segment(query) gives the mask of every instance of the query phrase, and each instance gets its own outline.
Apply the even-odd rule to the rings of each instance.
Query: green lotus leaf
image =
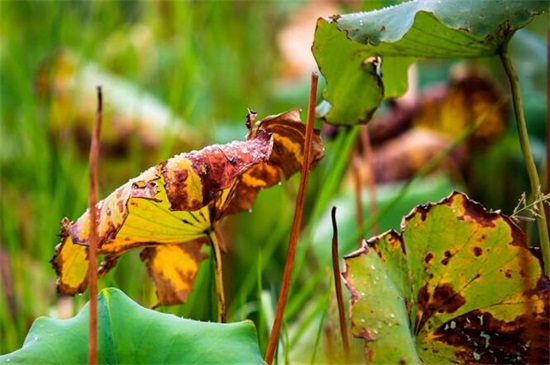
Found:
[[[161,313],[141,307],[116,288],[106,288],[99,294],[98,305],[98,362],[104,364],[226,364],[230,363],[259,364],[263,363],[257,341],[255,328],[251,321],[227,324],[209,323],[180,318],[170,314]],[[22,348],[12,353],[0,356],[0,363],[5,364],[23,363],[32,364],[83,364],[88,362],[88,335],[89,303],[73,319],[63,320],[41,317],[34,322],[27,336]]]
[[[328,83],[323,95],[325,105],[317,110],[329,123],[340,125],[353,125],[359,123],[366,123],[384,98],[395,98],[407,90],[407,69],[412,62],[427,58],[475,58],[495,55],[509,40],[515,31],[529,23],[535,15],[539,14],[548,8],[548,1],[520,1],[516,0],[482,1],[459,0],[455,1],[413,1],[375,11],[334,16],[329,19],[318,19],[312,50],[320,70]],[[373,73],[369,63],[379,58],[378,72]]]

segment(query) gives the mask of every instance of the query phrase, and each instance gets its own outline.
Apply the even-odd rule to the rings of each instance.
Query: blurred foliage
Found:
[[[65,216],[76,219],[87,207],[88,172],[85,139],[66,137],[71,134],[54,130],[54,115],[71,126],[79,103],[68,103],[64,113],[51,113],[59,99],[51,84],[42,95],[38,75],[45,63],[61,51],[71,52],[81,61],[74,71],[93,65],[110,77],[131,86],[137,95],[148,94],[174,116],[174,121],[197,133],[196,146],[184,146],[174,134],[164,133],[164,141],[157,150],[143,145],[138,132],[125,135],[123,154],[104,154],[100,163],[100,198],[149,166],[193,147],[239,139],[246,134],[244,120],[248,106],[258,111],[260,118],[296,107],[306,109],[310,64],[289,78],[289,57],[312,53],[307,45],[284,53],[279,34],[308,3],[304,1],[94,1],[80,2],[0,1],[0,227],[0,354],[19,349],[34,318],[44,315],[67,319],[84,305],[85,296],[63,297],[55,293],[55,273],[48,263],[58,242],[59,220]],[[348,164],[359,129],[341,129],[335,136],[327,134],[325,157],[311,176],[297,265],[286,318],[288,331],[279,356],[320,361],[334,357],[336,326],[330,289],[332,284],[324,252],[330,244],[326,232],[325,216],[335,200],[347,219],[354,219],[354,198]],[[299,179],[294,178],[259,195],[252,212],[229,217],[222,225],[229,249],[224,260],[226,288],[230,322],[251,318],[256,324],[261,349],[265,350],[280,281]],[[504,134],[482,151],[472,154],[467,170],[442,179],[438,185],[420,178],[410,190],[412,199],[403,199],[397,208],[380,217],[383,228],[400,224],[401,216],[418,203],[437,199],[457,185],[490,208],[511,212],[521,192],[528,190],[514,125],[509,123]],[[548,19],[543,16],[516,34],[511,44],[524,89],[528,122],[532,139],[544,149],[546,65],[545,37]],[[99,284],[118,287],[139,304],[150,306],[157,301],[146,272],[136,253],[122,256],[118,266]],[[201,263],[194,290],[185,305],[158,309],[190,318],[208,320],[215,318],[215,298],[210,261]],[[436,82],[447,82],[452,67],[464,61],[427,61],[417,64],[417,86],[420,91]],[[389,5],[387,1],[328,1],[336,12],[368,10]],[[508,89],[499,64],[490,59],[476,62],[505,93]],[[310,19],[293,38],[305,37],[301,44],[311,45],[316,18]],[[381,205],[388,203],[399,190],[398,184],[379,185]],[[364,235],[346,221],[345,239],[355,245],[355,238]],[[382,117],[389,108],[381,108],[374,117]],[[94,91],[96,84],[83,85],[87,89]],[[364,212],[368,211],[368,200],[364,198]],[[542,166],[542,152],[537,161]]]

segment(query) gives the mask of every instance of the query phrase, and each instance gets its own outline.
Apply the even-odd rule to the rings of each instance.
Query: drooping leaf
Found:
[[[194,321],[143,308],[134,302],[118,289],[108,288],[101,291],[98,300],[98,362],[104,364],[207,364],[224,363],[259,364],[263,363],[257,341],[254,325],[249,321],[227,324]],[[34,322],[21,349],[11,353],[0,356],[0,364],[24,363],[29,364],[83,364],[88,362],[88,349],[89,303],[73,319],[59,320],[45,317],[39,318]]]
[[[140,258],[145,264],[151,278],[155,285],[157,294],[163,305],[179,304],[186,300],[191,291],[199,268],[199,264],[206,256],[201,249],[202,242],[198,240],[181,244],[169,245],[161,245],[145,247],[140,254]]]
[[[201,150],[180,154],[149,169],[120,187],[97,205],[97,220],[99,236],[98,253],[106,256],[98,274],[103,275],[115,265],[118,258],[126,251],[137,248],[145,249],[141,256],[147,266],[150,275],[157,286],[160,304],[175,304],[184,302],[193,284],[199,264],[204,256],[200,251],[201,244],[207,240],[215,225],[224,215],[250,208],[259,190],[281,182],[280,171],[288,178],[300,169],[303,158],[305,126],[300,120],[298,110],[293,110],[279,115],[268,117],[252,126],[246,141],[237,141],[224,145],[211,145]],[[75,222],[63,219],[61,232],[62,242],[58,245],[52,264],[58,275],[58,290],[63,293],[74,294],[84,291],[87,285],[86,278],[89,263],[86,255],[89,236],[89,215],[88,211]],[[322,158],[323,148],[321,139],[316,131],[313,142],[311,168]],[[167,250],[163,245],[175,245]]]
[[[323,95],[324,101],[317,109],[329,123],[344,125],[366,123],[383,98],[395,98],[407,90],[407,69],[411,63],[424,58],[468,58],[494,56],[500,47],[506,44],[515,31],[528,23],[533,17],[549,7],[546,1],[461,1],[413,1],[371,12],[349,14],[318,20],[314,43],[312,49],[321,72],[328,82]],[[380,72],[373,72],[372,60],[381,57]]]
[[[240,177],[237,187],[238,194],[227,209],[228,214],[243,210],[249,210],[261,188],[273,186],[281,181],[280,171],[288,179],[294,174],[301,170],[305,141],[306,125],[300,122],[300,110],[296,109],[282,114],[267,117],[253,125],[247,139],[259,138],[261,134],[266,133],[274,139],[274,145],[268,162],[262,162],[249,169]],[[310,169],[314,168],[322,157],[323,151],[323,146],[319,131],[315,129],[312,151],[312,157],[310,165]]]
[[[362,248],[346,257],[345,279],[352,296],[352,330],[355,335],[364,339],[368,357],[375,363],[492,363],[549,363],[549,280],[542,274],[541,264],[528,248],[523,234],[508,217],[496,212],[490,212],[460,193],[454,193],[437,204],[417,206],[402,222],[402,233],[389,231],[366,242]]]

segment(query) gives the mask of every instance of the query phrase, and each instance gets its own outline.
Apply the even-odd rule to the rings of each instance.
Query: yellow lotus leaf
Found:
[[[103,275],[115,266],[117,259],[126,251],[137,248],[142,249],[141,256],[156,287],[160,304],[176,304],[184,302],[192,288],[200,262],[204,257],[200,246],[206,242],[216,223],[226,215],[249,209],[261,188],[269,187],[281,181],[280,170],[287,178],[301,169],[304,151],[305,125],[300,121],[299,110],[292,110],[285,113],[269,117],[251,126],[246,141],[236,141],[223,145],[212,145],[199,150],[175,156],[150,168],[137,177],[130,180],[97,204],[96,220],[99,234],[98,253],[104,256],[104,261],[99,269],[99,276]],[[73,295],[84,291],[87,286],[89,225],[91,217],[88,211],[75,221],[62,220],[61,241],[51,262],[58,276],[57,285],[59,292]],[[311,169],[322,157],[324,146],[317,130],[313,136]],[[254,114],[249,113],[250,120]]]

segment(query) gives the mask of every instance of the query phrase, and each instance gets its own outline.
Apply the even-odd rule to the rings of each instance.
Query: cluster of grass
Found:
[[[281,28],[297,3],[259,2],[2,2],[1,9],[1,129],[1,225],[2,293],[0,305],[1,354],[19,348],[32,321],[42,315],[57,315],[61,309],[55,289],[55,274],[49,263],[58,242],[59,220],[65,216],[75,219],[86,210],[88,167],[81,141],[68,140],[55,126],[53,109],[58,107],[52,82],[63,82],[56,73],[44,96],[37,79],[43,66],[63,50],[85,61],[76,67],[92,63],[161,100],[174,114],[199,133],[204,143],[223,142],[245,136],[244,119],[247,106],[255,109],[263,116],[297,107],[306,108],[308,82],[298,83],[298,90],[290,97],[284,95],[277,84],[284,67],[276,45],[277,29]],[[263,288],[272,289],[280,276],[285,244],[289,232],[294,189],[297,183],[294,178],[290,185],[263,194],[254,212],[225,224],[230,246],[226,277],[231,321],[253,316],[260,311],[260,302],[250,306],[250,296],[256,298]],[[184,152],[169,135],[165,143],[169,147],[151,151],[140,145],[138,137],[132,140],[133,146],[113,168],[109,156],[104,156],[100,168],[113,173],[103,175],[99,196],[106,196],[112,189],[156,162],[168,158],[175,151]],[[154,290],[136,253],[121,259],[120,266],[99,283],[103,286],[117,285],[139,302],[149,306],[154,303]],[[160,309],[195,318],[211,320],[214,309],[208,260],[203,264],[194,294],[185,306]],[[61,110],[61,118],[70,130],[77,105],[66,105]],[[86,299],[82,296],[70,301],[76,311]],[[265,320],[262,333],[265,339],[267,328]],[[82,86],[93,91],[97,85]]]
[[[0,299],[0,353],[10,352],[20,347],[31,323],[36,317],[46,315],[59,316],[64,310],[60,303],[68,303],[74,312],[86,301],[84,296],[71,299],[60,298],[55,291],[55,274],[49,263],[58,240],[59,220],[65,216],[75,219],[86,210],[88,179],[87,158],[77,140],[69,140],[59,131],[52,131],[55,94],[41,97],[36,78],[44,62],[60,50],[66,50],[145,90],[160,100],[189,126],[199,132],[204,143],[223,142],[245,135],[244,118],[247,106],[258,110],[261,116],[278,113],[296,107],[306,108],[308,75],[285,90],[278,81],[285,67],[277,48],[277,33],[300,3],[293,2],[159,2],[155,1],[117,2],[4,2],[0,3],[0,166],[1,170],[0,243],[1,290]],[[225,275],[230,321],[252,318],[256,324],[262,348],[266,345],[284,262],[298,180],[293,179],[260,194],[252,212],[228,218],[222,226],[230,250],[225,257]],[[357,129],[353,129],[327,142],[326,156],[312,176],[304,221],[304,238],[298,253],[295,282],[288,306],[285,350],[298,347],[298,342],[315,344],[322,328],[318,323],[331,314],[329,262],[330,237],[319,232],[327,228],[326,215],[341,184]],[[151,161],[161,161],[180,149],[176,138],[167,137],[166,147],[153,151],[140,146],[138,137],[132,139],[132,146],[113,169],[109,156],[104,157],[99,168],[113,173],[104,174],[100,190],[100,198],[148,167]],[[123,257],[115,270],[99,282],[101,286],[117,286],[146,307],[155,304],[154,290],[136,253]],[[185,305],[159,309],[191,318],[213,320],[215,309],[211,263],[208,259],[202,264],[195,289]],[[390,215],[385,216],[383,227],[398,227],[400,215],[405,213],[415,204],[439,198],[449,193],[452,186],[445,178],[434,183],[425,182]],[[350,224],[354,205],[352,201],[340,203],[347,221],[345,253],[356,244],[357,228]],[[75,112],[70,105],[60,111],[69,124]],[[491,202],[515,201],[505,190]],[[514,179],[515,191],[527,190],[522,180]],[[503,159],[496,148],[486,159]],[[517,153],[517,146],[511,154],[508,143],[499,147],[509,155]],[[389,188],[385,196],[388,202],[395,193]],[[505,167],[496,172],[504,177]],[[83,85],[93,90],[96,85]]]

